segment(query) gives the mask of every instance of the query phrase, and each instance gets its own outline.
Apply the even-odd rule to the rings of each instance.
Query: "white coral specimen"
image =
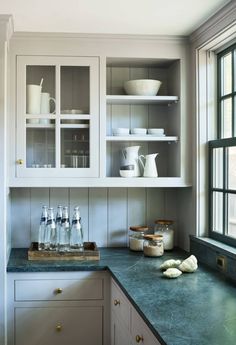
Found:
[[[179,277],[182,273],[179,269],[175,268],[168,268],[164,273],[163,271],[163,275],[168,278],[175,278]]]
[[[169,268],[177,268],[181,263],[181,261],[179,260],[170,259],[165,261],[160,265],[160,269],[165,270]]]
[[[195,272],[197,269],[198,268],[197,259],[194,255],[192,255],[186,259],[180,264],[178,268],[183,272],[189,272],[187,273]]]

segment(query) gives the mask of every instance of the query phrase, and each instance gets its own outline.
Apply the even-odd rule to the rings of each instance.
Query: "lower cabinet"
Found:
[[[15,345],[66,345],[64,344],[73,345],[83,344],[90,345],[103,345],[103,307],[61,307],[56,308],[52,307],[39,308],[35,307],[29,308],[15,308]]]
[[[160,345],[160,344],[147,325],[140,316],[125,296],[121,290],[116,283],[112,279],[111,288],[111,345],[133,345],[137,344],[146,345]]]
[[[8,273],[8,345],[77,345],[81,344],[86,345],[110,345],[110,302],[109,298],[110,288],[110,278],[107,272],[58,272],[54,273]]]
[[[7,345],[107,345],[133,345],[137,344],[146,345],[160,345],[157,339],[115,282],[110,276],[108,272],[60,272],[48,273],[8,273],[8,340]]]

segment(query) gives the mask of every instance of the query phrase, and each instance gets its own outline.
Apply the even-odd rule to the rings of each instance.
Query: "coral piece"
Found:
[[[164,273],[163,271],[163,275],[168,278],[175,278],[179,277],[182,273],[179,269],[175,268],[168,268]]]
[[[165,270],[169,268],[178,268],[178,267],[181,263],[181,261],[179,260],[170,259],[165,261],[160,265],[160,269]]]
[[[198,267],[197,260],[197,258],[193,255],[192,255],[186,259],[180,264],[178,268],[183,272],[186,272],[191,273],[196,271]]]

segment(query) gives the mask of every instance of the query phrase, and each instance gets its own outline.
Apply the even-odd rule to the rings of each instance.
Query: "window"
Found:
[[[217,110],[218,116],[217,121],[218,139],[209,142],[209,198],[210,214],[209,218],[210,222],[210,236],[225,243],[236,246],[236,43],[220,53],[217,57],[218,72],[217,77],[218,90],[217,95]]]

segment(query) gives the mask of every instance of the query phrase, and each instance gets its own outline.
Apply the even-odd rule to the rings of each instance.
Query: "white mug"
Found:
[[[26,96],[26,113],[29,114],[40,114],[41,106],[41,93],[42,87],[39,85],[34,85],[30,84],[32,85],[27,85]]]
[[[46,93],[42,92],[41,95],[41,102],[40,113],[43,114],[49,114],[50,112],[50,102],[51,100],[54,104],[54,109],[52,113],[55,113],[56,102],[54,98],[51,98],[49,93]]]
[[[49,93],[43,93],[42,91],[41,96],[41,104],[40,113],[43,114],[50,114],[50,101],[53,101],[54,103],[54,109],[53,113],[55,113],[56,102],[54,98],[51,98]],[[40,125],[41,124],[50,124],[50,119],[47,118],[43,119],[45,118],[39,120]]]

